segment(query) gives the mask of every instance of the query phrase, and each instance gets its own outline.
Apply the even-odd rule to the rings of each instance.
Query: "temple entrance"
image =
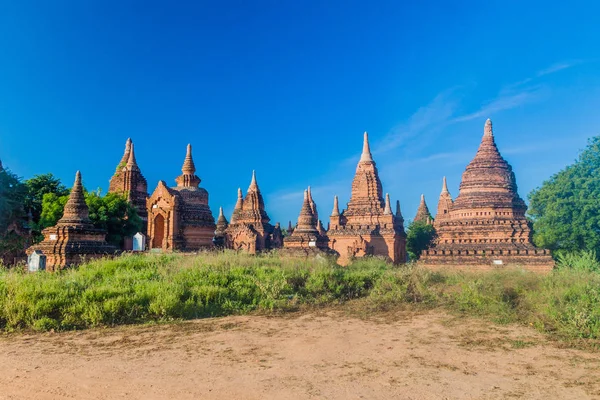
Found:
[[[164,217],[159,213],[154,220],[154,226],[152,240],[152,248],[154,249],[158,248],[158,249],[162,248],[163,244],[165,229],[165,221]]]

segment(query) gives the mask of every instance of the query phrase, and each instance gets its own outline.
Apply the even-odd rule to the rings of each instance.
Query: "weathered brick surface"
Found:
[[[111,179],[109,185],[109,193],[116,193],[124,195],[135,208],[143,223],[143,232],[147,231],[148,214],[146,206],[146,202],[148,197],[147,182],[145,178],[142,174],[135,157],[134,143],[128,138],[126,145],[124,154],[116,169],[115,173]]]
[[[525,202],[518,196],[516,179],[511,166],[503,159],[498,150],[494,138],[491,121],[487,120],[484,129],[484,135],[476,155],[466,168],[462,178],[459,195],[453,203],[446,185],[445,179],[434,224],[438,236],[434,246],[423,253],[420,262],[424,266],[432,268],[448,267],[486,269],[504,268],[508,266],[517,266],[538,272],[552,269],[554,264],[549,250],[534,248],[531,239],[531,227],[525,216],[526,210]]]
[[[201,249],[213,247],[213,239],[216,227],[214,218],[208,204],[208,192],[204,189],[199,187],[201,180],[195,173],[196,169],[193,161],[191,145],[188,145],[186,156],[182,169],[182,174],[176,178],[177,187],[168,187],[164,181],[160,181],[152,196],[147,200],[148,222],[148,245],[150,249],[161,249],[165,251],[179,250],[184,251],[196,251]]]
[[[105,231],[94,227],[89,218],[89,211],[84,196],[80,173],[78,170],[74,185],[64,209],[63,215],[56,225],[43,230],[44,241],[27,249],[27,255],[38,249],[46,256],[46,269],[52,271],[79,264],[86,260],[102,257],[108,254],[115,254],[117,249],[105,241],[106,235]]]
[[[225,245],[227,248],[245,251],[251,254],[255,254],[261,251],[283,247],[283,236],[279,223],[274,226],[270,224],[270,219],[266,212],[263,198],[257,183],[255,171],[253,171],[252,179],[245,198],[243,196],[241,189],[238,189],[238,199],[229,224],[225,231]]]
[[[403,226],[403,220],[398,207],[396,216],[392,213],[389,195],[384,199],[382,186],[375,163],[370,152],[367,133],[364,136],[363,150],[352,185],[352,195],[346,209],[340,212],[337,197],[334,200],[334,208],[330,218],[330,225],[327,235],[329,239],[329,247],[339,254],[338,264],[345,265],[353,258],[368,255],[378,255],[383,256],[395,263],[405,262],[406,256],[406,237]]]

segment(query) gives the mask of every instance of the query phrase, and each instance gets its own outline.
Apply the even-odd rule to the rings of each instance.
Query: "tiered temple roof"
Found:
[[[393,215],[388,194],[384,200],[382,186],[376,165],[371,153],[367,133],[364,133],[363,149],[352,185],[351,197],[346,209],[340,212],[337,195],[334,199],[334,205],[330,220],[330,228],[327,233],[330,240],[330,247],[339,253],[339,264],[346,264],[354,257],[359,257],[367,255],[382,255],[396,263],[405,262],[405,235],[400,221]]]
[[[135,157],[134,143],[129,138],[126,143],[124,154],[116,169],[115,173],[111,179],[109,185],[109,193],[116,193],[125,195],[128,201],[136,208],[137,212],[144,224],[143,229],[145,232],[147,225],[148,213],[146,207],[146,201],[148,197],[147,188],[147,182],[145,178],[142,174]]]
[[[29,248],[26,253],[30,254],[37,249],[47,257],[46,264],[46,269],[52,271],[78,264],[85,260],[101,257],[108,254],[113,254],[117,252],[116,248],[105,241],[106,231],[94,227],[89,217],[89,210],[85,200],[80,171],[77,171],[75,181],[64,209],[63,215],[55,226],[43,229],[44,240],[40,243]]]
[[[421,260],[422,264],[435,268],[447,266],[473,266],[479,269],[488,269],[505,265],[519,265],[538,272],[549,271],[554,265],[549,251],[535,248],[531,241],[531,227],[525,216],[526,208],[525,202],[518,195],[515,175],[511,167],[501,156],[496,145],[490,119],[485,124],[483,137],[476,155],[466,168],[462,178],[458,197],[452,204],[445,180],[438,207],[444,213],[436,218],[434,226],[438,235],[434,246],[423,253]]]
[[[149,216],[148,231],[150,247],[154,249],[194,251],[213,246],[213,239],[216,228],[215,221],[208,203],[208,192],[203,188],[199,187],[201,180],[196,174],[196,168],[192,156],[192,146],[188,144],[186,154],[182,168],[182,174],[175,179],[178,186],[169,188],[164,181],[160,181],[154,192],[147,202],[147,208]]]
[[[327,239],[318,219],[318,215],[316,211],[316,205],[313,199],[309,188],[304,191],[304,197],[302,206],[296,227],[290,235],[284,239],[284,247],[289,248],[302,248],[300,249],[316,248],[324,250],[327,249]]]
[[[226,230],[226,243],[227,247],[234,249],[244,250],[252,254],[262,251],[283,246],[283,236],[279,225],[274,226],[270,224],[270,219],[267,214],[265,209],[264,200],[258,185],[255,171],[253,171],[250,185],[244,199],[241,187],[238,191],[238,198],[228,227]]]

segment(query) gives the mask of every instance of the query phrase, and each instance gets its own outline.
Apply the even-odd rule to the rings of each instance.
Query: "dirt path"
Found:
[[[59,334],[7,336],[0,339],[0,399],[356,399],[503,399],[508,398],[547,399],[585,399],[600,398],[600,354],[557,348],[534,331],[518,327],[501,327],[476,320],[461,320],[436,312],[411,316],[395,315],[392,322],[355,319],[338,311],[325,314],[307,314],[290,317],[231,317],[197,321],[175,325],[130,327]]]

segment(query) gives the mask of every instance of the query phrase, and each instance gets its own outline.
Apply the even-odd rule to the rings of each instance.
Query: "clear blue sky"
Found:
[[[193,144],[197,172],[209,194],[214,215],[222,204],[229,218],[239,186],[246,191],[254,168],[273,222],[297,219],[304,188],[310,184],[325,224],[336,193],[347,203],[364,130],[368,131],[385,190],[394,199],[400,199],[406,219],[413,218],[422,192],[434,211],[444,174],[455,197],[462,171],[477,149],[486,117],[492,118],[499,149],[514,168],[522,197],[574,159],[589,137],[600,134],[600,3],[596,1],[434,1],[430,2],[372,1],[144,1],[0,1],[0,160],[23,178],[51,171],[70,187],[78,168],[88,189],[106,188],[129,136],[135,141],[137,159],[152,192],[160,178],[173,185],[182,165],[187,142]]]

